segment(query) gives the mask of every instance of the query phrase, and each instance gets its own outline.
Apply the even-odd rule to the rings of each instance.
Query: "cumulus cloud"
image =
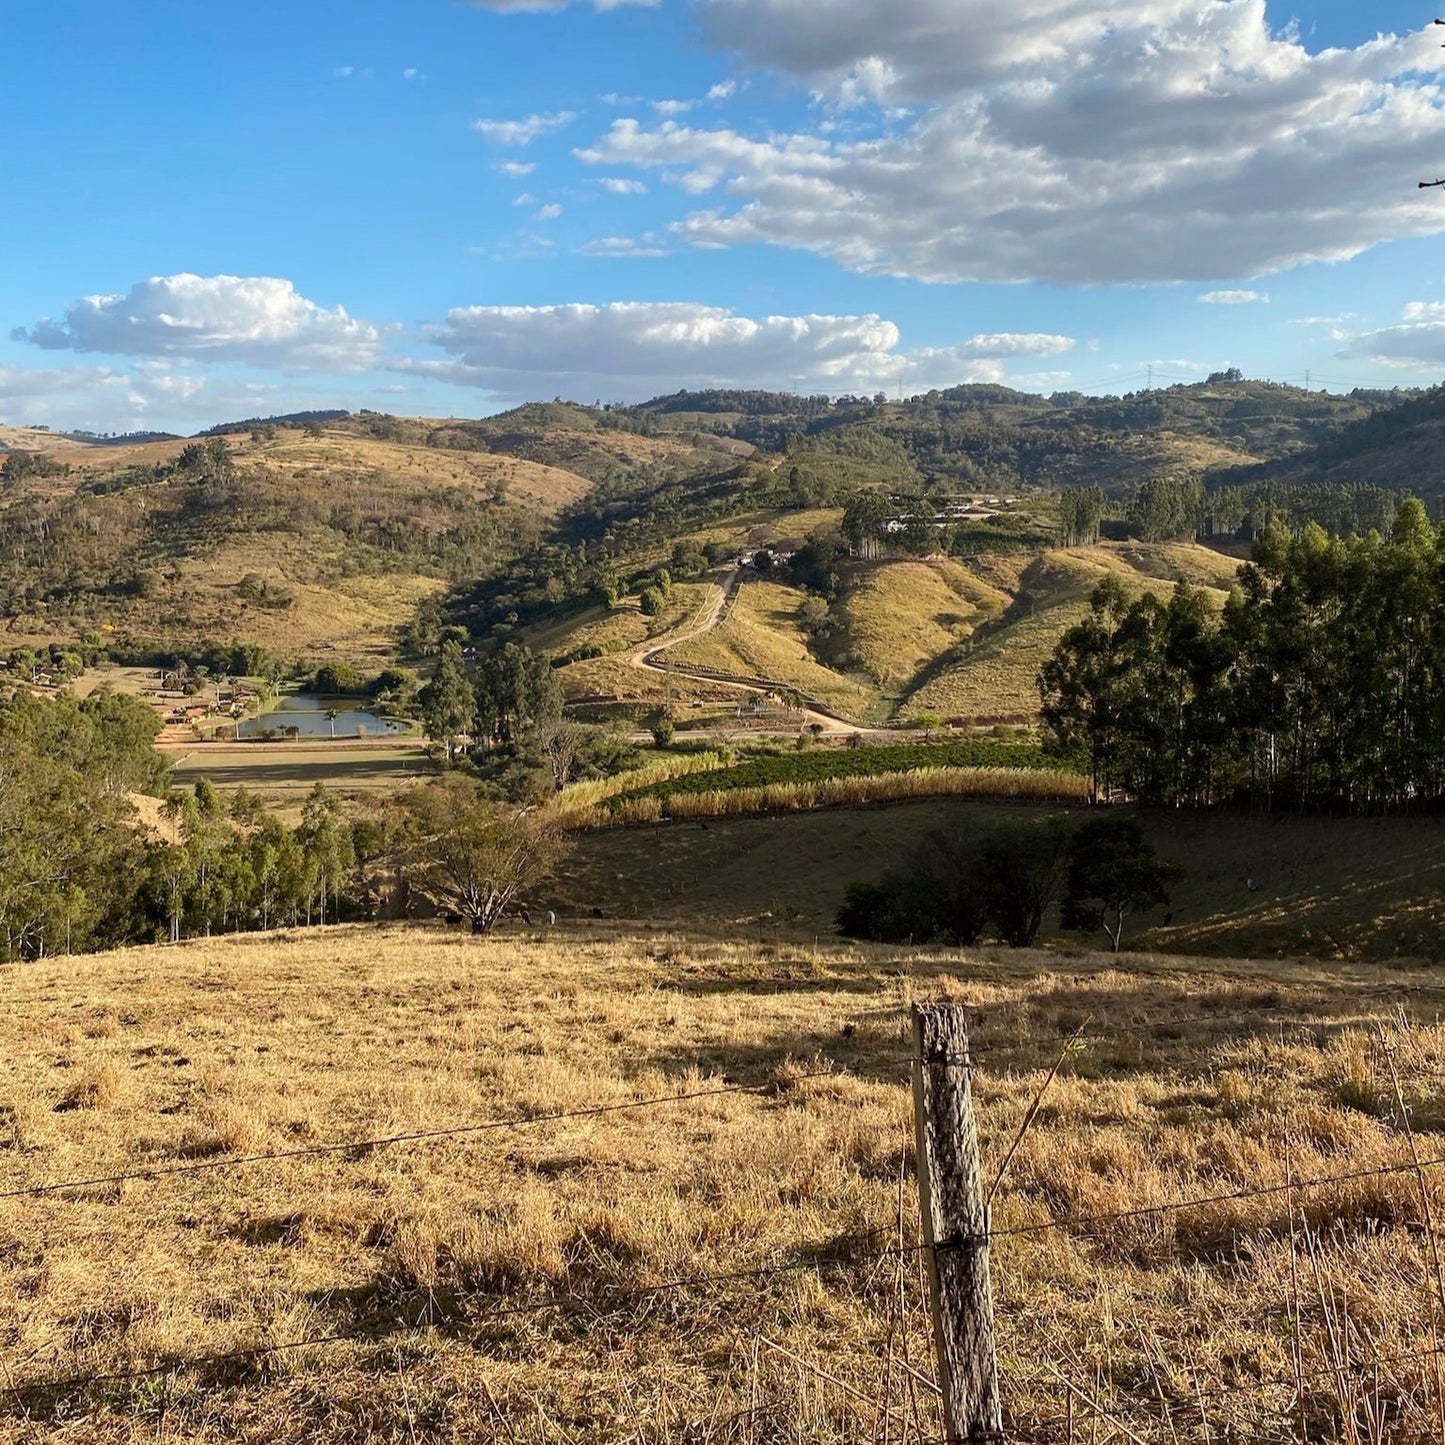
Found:
[[[648,187],[642,182],[634,178],[607,177],[598,179],[598,184],[604,189],[613,194],[622,195],[636,195],[646,193]]]
[[[1260,303],[1268,303],[1270,296],[1257,290],[1243,289],[1214,290],[1200,295],[1195,299],[1201,304],[1224,305],[1230,306]]]
[[[1445,367],[1445,302],[1411,302],[1403,308],[1400,324],[1364,333],[1350,339],[1348,345],[1335,355],[1340,359],[1363,359],[1389,367],[1435,370]],[[1345,339],[1337,332],[1336,339]]]
[[[1050,336],[979,335],[957,347],[908,353],[899,350],[900,335],[894,323],[878,316],[771,316],[753,319],[722,308],[689,302],[621,302],[534,307],[484,306],[455,309],[443,325],[428,329],[424,338],[447,354],[445,360],[406,359],[398,369],[480,389],[507,399],[549,394],[598,395],[634,400],[685,386],[797,387],[823,392],[870,391],[903,383],[921,387],[999,378],[1011,357],[1059,354],[1073,345],[1069,338]]]
[[[549,203],[540,207],[533,216],[534,221],[548,221],[556,219],[563,214],[563,207],[556,203]]]
[[[577,118],[572,110],[534,114],[517,120],[479,119],[473,122],[473,128],[489,140],[497,144],[526,146],[541,136],[552,133],[569,125]]]
[[[536,162],[505,161],[496,164],[495,169],[502,174],[514,178],[520,178],[531,174],[536,168]]]
[[[1312,260],[1345,259],[1385,239],[1445,230],[1439,197],[1413,187],[1445,150],[1445,92],[1437,85],[1443,54],[1425,32],[1311,53],[1293,32],[1270,30],[1263,0],[917,0],[699,0],[707,35],[750,61],[783,72],[831,104],[860,106],[846,128],[780,135],[622,120],[578,156],[593,164],[655,170],[693,194],[715,191],[717,201],[678,223],[681,237],[710,246],[768,243],[821,253],[859,271],[941,281],[1129,284],[1250,277]]]
[[[45,319],[13,335],[46,350],[227,362],[288,370],[361,371],[375,365],[382,351],[380,328],[349,315],[343,307],[325,308],[299,294],[291,281],[272,277],[200,276],[183,273],[136,283],[128,294],[90,296],[68,307],[63,320]]]
[[[171,369],[163,363],[141,363],[128,370],[99,367],[29,368],[0,364],[0,417],[16,424],[48,425],[56,429],[124,432],[144,429],[188,431],[223,418],[256,414],[256,385],[242,387]]]

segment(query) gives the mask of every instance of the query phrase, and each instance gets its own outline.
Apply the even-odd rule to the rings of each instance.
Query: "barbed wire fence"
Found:
[[[1445,1312],[1445,1286],[1426,1176],[1445,1167],[1445,1157],[1420,1154],[1398,1075],[1389,1067],[1411,1157],[1395,1162],[1202,1193],[1119,1209],[1058,1214],[1003,1227],[993,1226],[990,1206],[1016,1148],[1060,1065],[1089,1045],[1149,1034],[1157,1040],[1201,1022],[1281,1029],[1297,1037],[1370,1024],[1384,1031],[1379,1018],[1302,1019],[1278,1006],[1153,1019],[1092,1030],[1088,1019],[1058,1041],[1061,1052],[988,1189],[984,1189],[970,1079],[981,1058],[1015,1058],[1026,1045],[1000,1040],[981,1047],[968,1040],[969,1008],[959,1005],[914,1006],[915,1048],[871,1060],[899,1066],[914,1089],[922,1237],[906,1240],[900,1220],[820,1240],[798,1241],[790,1258],[730,1270],[698,1272],[640,1285],[595,1284],[588,1292],[558,1290],[527,1298],[500,1296],[469,1300],[461,1318],[444,1319],[430,1309],[422,1318],[278,1340],[210,1353],[172,1355],[133,1369],[15,1379],[7,1367],[0,1396],[27,1423],[34,1403],[64,1399],[72,1407],[99,1392],[159,1377],[210,1377],[226,1367],[347,1345],[391,1344],[401,1335],[425,1335],[444,1322],[479,1332],[506,1320],[642,1301],[668,1295],[803,1274],[824,1276],[867,1266],[914,1261],[927,1269],[936,1360],[932,1373],[909,1366],[910,1386],[921,1386],[938,1408],[937,1434],[918,1429],[905,1437],[910,1445],[1075,1440],[1145,1442],[1179,1441],[1182,1414],[1211,1439],[1209,1408],[1246,1397],[1259,1401],[1256,1415],[1278,1420],[1281,1433],[1249,1437],[1261,1444],[1320,1438],[1301,1412],[1304,1389],[1315,1381],[1366,1395],[1389,1370],[1431,1362],[1439,1374],[1445,1348],[1437,1336],[1413,1349],[1369,1353],[1337,1348],[1331,1364],[1307,1368],[1296,1353],[1291,1371],[1230,1384],[1181,1386],[1174,1401],[1162,1394],[1111,1403],[1101,1382],[1075,1378],[1049,1359],[1027,1381],[1061,1396],[1060,1413],[1042,1418],[1011,1408],[1009,1369],[999,1374],[988,1263],[993,1243],[1063,1232],[1085,1241],[1107,1226],[1253,1200],[1286,1198],[1291,1215],[1302,1196],[1378,1178],[1413,1176],[1419,1184],[1420,1220],[1435,1275],[1420,1282]],[[0,1190],[0,1201],[40,1199],[192,1175],[251,1169],[302,1159],[364,1159],[376,1151],[678,1106],[728,1096],[773,1097],[811,1081],[838,1078],[839,1069],[830,1064],[759,1085],[733,1083],[586,1107],[503,1116],[450,1126],[62,1179]],[[769,1339],[766,1344],[844,1393],[865,1398],[856,1388]],[[1387,1432],[1367,1435],[1343,1421],[1338,1439],[1353,1441],[1393,1439]],[[1444,1391],[1437,1405],[1445,1425]],[[1445,1077],[1445,1066],[1423,1076]]]

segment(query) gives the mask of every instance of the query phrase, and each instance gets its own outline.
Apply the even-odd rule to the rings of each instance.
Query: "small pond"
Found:
[[[348,738],[396,735],[407,731],[407,723],[382,717],[357,705],[357,700],[295,693],[280,700],[275,710],[254,718],[245,719],[237,725],[236,736],[241,739],[263,739],[270,733],[279,738],[290,736],[292,728],[300,738]],[[329,708],[338,709],[334,722],[326,716]]]

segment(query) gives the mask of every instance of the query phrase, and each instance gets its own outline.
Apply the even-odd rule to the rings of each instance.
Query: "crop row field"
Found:
[[[724,768],[683,773],[648,782],[645,786],[616,794],[605,805],[616,809],[642,798],[672,799],[689,794],[723,793],[782,785],[816,784],[845,779],[858,779],[942,769],[986,769],[1000,772],[1025,771],[1068,773],[1072,769],[1044,753],[1038,746],[975,738],[933,743],[890,744],[843,749],[814,749],[759,756]]]

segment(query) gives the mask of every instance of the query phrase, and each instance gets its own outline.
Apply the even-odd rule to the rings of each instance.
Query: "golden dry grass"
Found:
[[[756,786],[674,794],[665,800],[654,796],[626,800],[612,811],[595,807],[568,817],[569,826],[585,829],[614,828],[671,819],[714,819],[809,812],[823,809],[868,807],[908,800],[947,798],[982,798],[1017,802],[1075,804],[1088,801],[1088,779],[1067,771],[976,767],[924,767],[908,771],[801,782],[781,782]]]
[[[710,543],[724,543],[737,546],[740,551],[762,547],[781,547],[789,550],[801,544],[812,532],[839,527],[843,513],[841,507],[798,511],[761,510],[744,513],[706,525],[680,535],[679,539],[696,543],[700,547]]]
[[[847,646],[857,655],[866,671],[882,688],[893,691],[907,682],[928,662],[969,636],[980,620],[1003,611],[1009,599],[1006,594],[979,579],[960,564],[946,559],[893,561],[863,568],[838,610],[847,632]]]
[[[1086,616],[1090,593],[1107,576],[1116,577],[1135,596],[1149,591],[1163,598],[1178,580],[1201,587],[1214,606],[1221,607],[1240,563],[1211,549],[1191,543],[1106,543],[1049,552],[1035,558],[994,558],[976,570],[1013,600],[1003,618],[953,664],[938,670],[905,700],[903,713],[937,712],[951,718],[1025,721],[1038,715],[1037,676],[1065,631]]]
[[[394,927],[243,938],[40,964],[0,974],[0,1138],[6,1189],[147,1167],[223,1165],[241,1155],[750,1085],[757,1090],[472,1135],[0,1200],[0,1320],[8,1388],[0,1392],[0,1440],[86,1442],[623,1441],[824,1442],[937,1439],[917,1266],[915,1222],[904,1026],[909,999],[944,996],[968,1005],[979,1067],[975,1082],[987,1179],[996,1173],[1066,1039],[1083,1029],[996,1192],[993,1264],[1005,1409],[1012,1439],[1065,1440],[1063,1374],[1148,1445],[1230,1440],[1434,1440],[1436,1383],[1421,1360],[1332,1376],[1335,1350],[1354,1363],[1413,1352],[1433,1341],[1437,1307],[1418,1182],[1407,1172],[1112,1221],[1101,1214],[1407,1163],[1411,1150],[1391,1068],[1426,1158],[1445,1153],[1436,1085],[1445,1061],[1444,987],[1432,973],[1136,958],[1122,971],[1101,958],[728,943],[664,932],[582,931],[485,939]],[[353,1342],[187,1369],[185,1358],[334,1334]],[[146,1380],[45,1393],[38,1381],[170,1364]],[[1077,1407],[1075,1441],[1127,1439]],[[1437,1217],[1445,1196],[1435,1169],[1423,1186]]]
[[[874,708],[877,699],[871,689],[818,663],[808,650],[808,639],[799,617],[806,598],[801,591],[774,583],[751,581],[740,584],[729,616],[718,629],[669,649],[669,658],[682,666],[690,664],[748,676],[762,677],[785,683],[847,715],[862,716]]]

